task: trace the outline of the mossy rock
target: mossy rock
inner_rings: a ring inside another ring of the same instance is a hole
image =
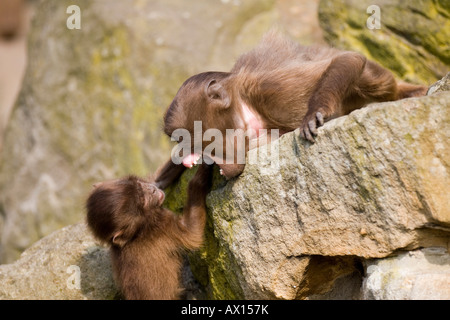
[[[400,0],[386,0],[375,2],[368,0],[344,0],[334,1],[322,0],[319,7],[319,22],[324,31],[325,39],[331,44],[339,48],[358,51],[369,58],[378,62],[395,73],[400,79],[429,85],[444,76],[450,69],[450,49],[448,43],[450,36],[450,3],[446,1],[439,1],[425,0],[406,3]],[[379,9],[380,29],[369,29],[366,24],[368,19],[372,18],[374,10],[367,13],[369,7],[375,3]]]

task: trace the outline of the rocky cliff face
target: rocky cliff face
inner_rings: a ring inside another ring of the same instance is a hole
[[[311,144],[299,139],[297,132],[288,133],[272,144],[279,150],[279,157],[273,152],[261,156],[258,164],[246,166],[244,174],[226,183],[217,173],[213,189],[207,198],[209,216],[204,248],[190,256],[192,270],[209,298],[224,299],[450,299],[450,216],[448,190],[449,184],[450,92],[437,92],[430,96],[372,105],[327,123],[320,129],[316,144]],[[112,281],[108,252],[94,241],[82,223],[58,231],[34,245],[14,264],[0,266],[0,298],[87,299],[105,299],[117,297],[117,291]],[[178,211],[184,202],[186,183],[194,173],[194,169],[185,173],[178,184],[167,191],[166,205]],[[80,275],[78,288],[74,285],[76,271]],[[279,161],[279,166],[271,167],[272,161]]]

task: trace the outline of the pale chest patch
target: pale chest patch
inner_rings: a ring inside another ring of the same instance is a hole
[[[242,116],[243,126],[246,130],[253,130],[255,133],[255,137],[258,137],[260,134],[260,129],[264,129],[264,125],[262,121],[260,116],[249,108],[244,102],[241,102],[241,112]]]

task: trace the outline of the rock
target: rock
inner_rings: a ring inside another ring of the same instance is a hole
[[[274,0],[224,1],[180,1],[150,0],[136,1],[80,0],[75,3],[80,9],[80,29],[68,29],[66,25],[74,13],[66,13],[73,1],[40,0],[35,3],[35,14],[29,37],[29,62],[21,91],[6,132],[0,162],[0,262],[5,263],[14,261],[23,250],[39,239],[64,226],[78,222],[83,217],[83,205],[92,183],[132,173],[140,175],[151,173],[169,157],[171,145],[161,130],[163,113],[183,81],[193,74],[208,70],[230,70],[237,56],[258,42],[263,33],[279,21],[297,39],[313,42],[320,32],[316,15],[317,1],[304,5],[291,0],[276,5]],[[297,19],[306,19],[311,26],[298,29]]]
[[[433,94],[437,92],[448,91],[450,91],[450,71],[445,77],[434,84],[428,89],[427,95],[429,95]]]
[[[386,0],[375,2],[368,0],[343,0],[335,1],[325,0],[320,2],[319,11],[319,22],[324,31],[325,39],[331,44],[340,48],[358,51],[368,57],[380,63],[392,71],[400,78],[408,81],[426,84],[430,84],[443,77],[450,68],[450,50],[448,46],[448,40],[450,36],[450,8],[448,2],[443,2],[428,0],[412,2],[407,5],[402,0]],[[369,29],[366,24],[374,19],[379,15],[380,29]],[[368,8],[375,4],[379,7],[379,12],[374,11],[373,7]]]
[[[112,299],[120,297],[114,283],[108,249],[102,246],[91,236],[84,223],[69,226],[55,232],[36,243],[22,254],[19,260],[14,263],[0,266],[0,299],[72,299]]]
[[[194,276],[209,289],[211,299],[311,299],[329,297],[353,298],[361,285],[361,263],[367,259],[387,257],[399,251],[434,246],[447,249],[450,237],[450,205],[448,196],[450,147],[448,142],[450,137],[450,92],[441,92],[429,96],[371,105],[329,122],[321,128],[315,145],[300,140],[298,132],[287,133],[271,145],[280,152],[261,156],[255,165],[248,164],[241,177],[225,182],[219,178],[207,199],[210,215],[204,250],[192,259]],[[180,190],[175,187],[168,191],[168,206],[180,210]],[[354,279],[342,294],[342,279]],[[179,184],[184,188],[192,172],[188,172]],[[253,149],[249,154],[249,158],[257,152]],[[170,198],[178,199],[172,205]]]
[[[388,258],[375,260],[366,262],[367,275],[363,283],[362,293],[364,299],[368,299],[411,300],[448,300],[450,296],[450,256],[448,252],[445,248],[426,248],[424,249],[402,253],[396,256]]]

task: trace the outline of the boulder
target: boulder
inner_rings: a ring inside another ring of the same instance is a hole
[[[319,7],[319,19],[326,41],[337,47],[357,51],[378,62],[392,71],[401,79],[424,84],[430,84],[443,77],[450,70],[450,50],[448,46],[448,40],[450,36],[449,2],[428,0],[410,2],[406,6],[404,1],[398,0],[384,0],[375,2],[370,0],[322,0]],[[373,24],[374,19],[379,20],[379,25]],[[373,28],[369,29],[368,24]]]
[[[450,256],[448,252],[445,248],[435,248],[431,247],[423,249],[399,254],[395,256],[383,259],[370,260],[365,263],[367,272],[367,276],[364,280],[362,290],[362,299],[368,299],[411,300],[448,300],[450,296]]]
[[[61,229],[42,239],[23,252],[19,260],[12,264],[0,265],[0,299],[35,299],[54,300],[65,299],[112,299],[120,297],[114,283],[108,249],[99,244],[92,236],[83,222]]]

